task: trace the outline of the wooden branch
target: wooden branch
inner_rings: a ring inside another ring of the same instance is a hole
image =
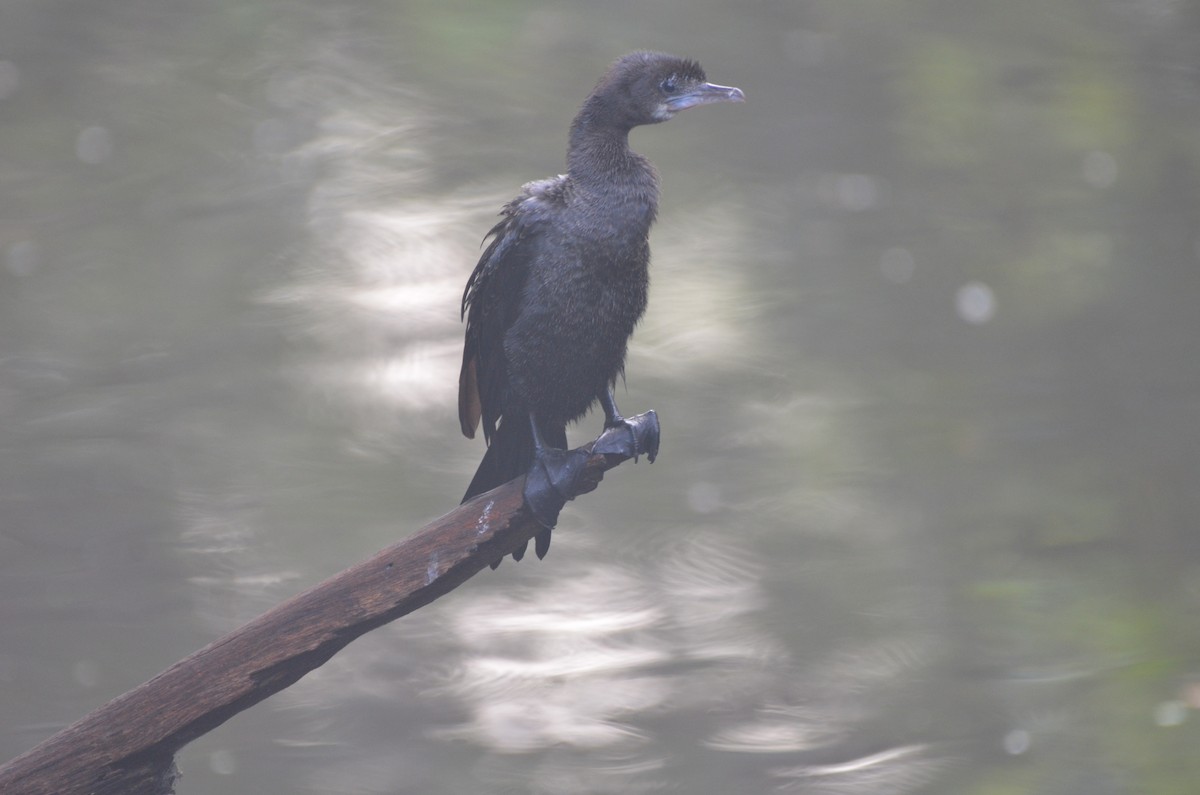
[[[437,599],[531,538],[540,527],[523,506],[523,478],[518,478],[461,506],[407,538],[281,604],[98,709],[0,768],[0,793],[7,795],[163,795],[174,791],[174,755],[180,748],[237,714],[290,685],[325,662],[354,639]],[[607,470],[626,460],[622,456],[595,454],[589,459],[579,493],[593,490]]]

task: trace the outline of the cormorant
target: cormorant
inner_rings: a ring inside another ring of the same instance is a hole
[[[459,415],[463,434],[472,439],[481,420],[489,447],[462,501],[469,499],[527,472],[524,500],[545,529],[536,535],[536,555],[545,556],[557,517],[588,455],[567,449],[566,425],[581,418],[598,399],[605,412],[605,430],[593,450],[655,457],[659,431],[653,412],[627,420],[618,413],[611,390],[623,372],[627,343],[647,304],[649,250],[648,234],[657,212],[658,176],[648,160],[630,150],[627,136],[633,127],[666,121],[684,109],[707,103],[745,101],[741,89],[710,84],[698,62],[655,52],[634,52],[613,63],[584,102],[570,128],[566,174],[526,184],[518,196],[503,207],[502,218],[484,238],[492,238],[467,282],[462,301],[466,330],[459,389]],[[524,546],[512,554],[518,561],[526,551]]]

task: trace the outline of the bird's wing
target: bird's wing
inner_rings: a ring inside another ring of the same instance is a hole
[[[467,282],[462,301],[462,312],[467,324],[459,389],[459,413],[461,428],[465,436],[472,439],[482,418],[485,438],[490,441],[502,412],[508,380],[503,344],[505,334],[516,318],[529,261],[540,235],[539,229],[547,219],[547,201],[553,197],[546,191],[557,179],[528,184],[518,197],[504,207],[501,221],[492,228],[485,239],[492,238]]]

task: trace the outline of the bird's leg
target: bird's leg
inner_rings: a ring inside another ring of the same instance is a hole
[[[660,429],[656,414],[653,410],[628,418],[622,417],[618,411],[610,388],[606,388],[598,397],[605,413],[605,429],[595,442],[592,449],[593,453],[602,453],[622,455],[636,460],[640,454],[645,453],[652,464],[655,460],[659,449]]]
[[[523,495],[526,503],[539,523],[551,529],[555,526],[560,511],[567,500],[574,498],[578,492],[577,483],[590,454],[583,450],[565,450],[551,447],[545,443],[536,417],[531,411],[530,420],[535,445],[534,460],[526,478]]]

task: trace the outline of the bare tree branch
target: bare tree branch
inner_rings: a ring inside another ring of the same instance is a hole
[[[526,541],[540,528],[523,506],[521,477],[464,504],[411,536],[281,604],[98,709],[0,768],[0,792],[10,795],[157,795],[173,792],[176,751],[246,709],[290,685],[325,662],[355,638],[435,600]],[[579,493],[594,490],[604,471],[626,460],[620,455],[592,455]]]

